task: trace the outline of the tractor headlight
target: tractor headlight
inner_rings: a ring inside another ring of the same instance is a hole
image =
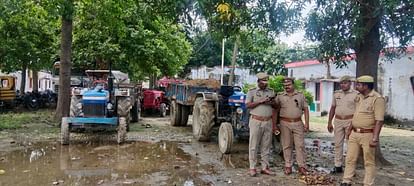
[[[113,109],[113,105],[110,103],[107,104],[107,109],[110,110],[112,110]]]
[[[238,114],[242,114],[243,113],[243,109],[239,107],[239,108],[236,109],[236,113]]]

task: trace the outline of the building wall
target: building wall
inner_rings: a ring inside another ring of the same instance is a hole
[[[402,120],[414,120],[414,91],[409,78],[414,77],[414,55],[412,54],[399,59],[393,60],[392,63],[380,61],[380,65],[379,66],[380,70],[379,79],[382,94],[387,98],[387,113],[397,119]]]
[[[393,117],[400,120],[414,120],[414,91],[409,78],[414,77],[414,53],[412,52],[398,59],[393,59],[392,62],[385,62],[383,57],[380,57],[379,63],[378,80],[378,86],[377,90],[387,99],[387,113]],[[300,79],[305,79],[307,84],[306,87],[315,97],[315,82],[321,82],[321,90],[320,111],[329,111],[332,99],[334,88],[334,82],[325,80],[320,78],[325,78],[326,74],[326,66],[322,64],[312,64],[303,66],[299,65],[294,67],[288,68],[289,74],[293,74],[293,77]],[[331,67],[331,75],[338,78],[344,75],[350,75],[351,77],[355,77],[356,71],[356,61],[349,61],[347,67],[340,69],[336,69],[335,66]]]

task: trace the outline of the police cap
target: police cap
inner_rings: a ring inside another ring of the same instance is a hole
[[[343,75],[340,79],[340,82],[345,81],[351,81],[352,78],[350,76],[346,75],[344,77]]]
[[[372,83],[374,82],[374,78],[372,76],[366,75],[362,75],[364,76],[361,76],[357,78],[357,82],[366,83]]]
[[[259,72],[261,73],[257,73],[256,75],[259,80],[268,80],[269,79],[269,75],[265,74],[267,73]]]

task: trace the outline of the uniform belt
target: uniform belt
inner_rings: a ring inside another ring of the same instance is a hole
[[[299,118],[291,118],[281,117],[280,120],[288,122],[296,122],[301,121],[301,120],[300,116]]]
[[[345,115],[341,116],[339,115],[335,115],[335,118],[341,120],[348,120],[353,118],[353,115]]]
[[[352,129],[354,132],[361,133],[373,133],[374,131],[374,129],[370,129],[358,128],[353,127]]]
[[[270,116],[263,116],[253,115],[252,113],[251,117],[256,120],[261,121],[267,121],[273,118]]]

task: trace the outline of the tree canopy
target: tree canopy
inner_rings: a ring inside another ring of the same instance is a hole
[[[414,2],[411,0],[362,0],[358,1],[350,0],[315,0],[316,7],[310,12],[306,26],[306,35],[310,40],[319,42],[318,48],[321,62],[334,61],[340,66],[346,65],[344,58],[355,52],[356,53],[357,67],[357,75],[366,74],[373,75],[376,79],[378,58],[380,51],[387,52],[384,48],[388,46],[405,48],[413,39],[414,33]]]

